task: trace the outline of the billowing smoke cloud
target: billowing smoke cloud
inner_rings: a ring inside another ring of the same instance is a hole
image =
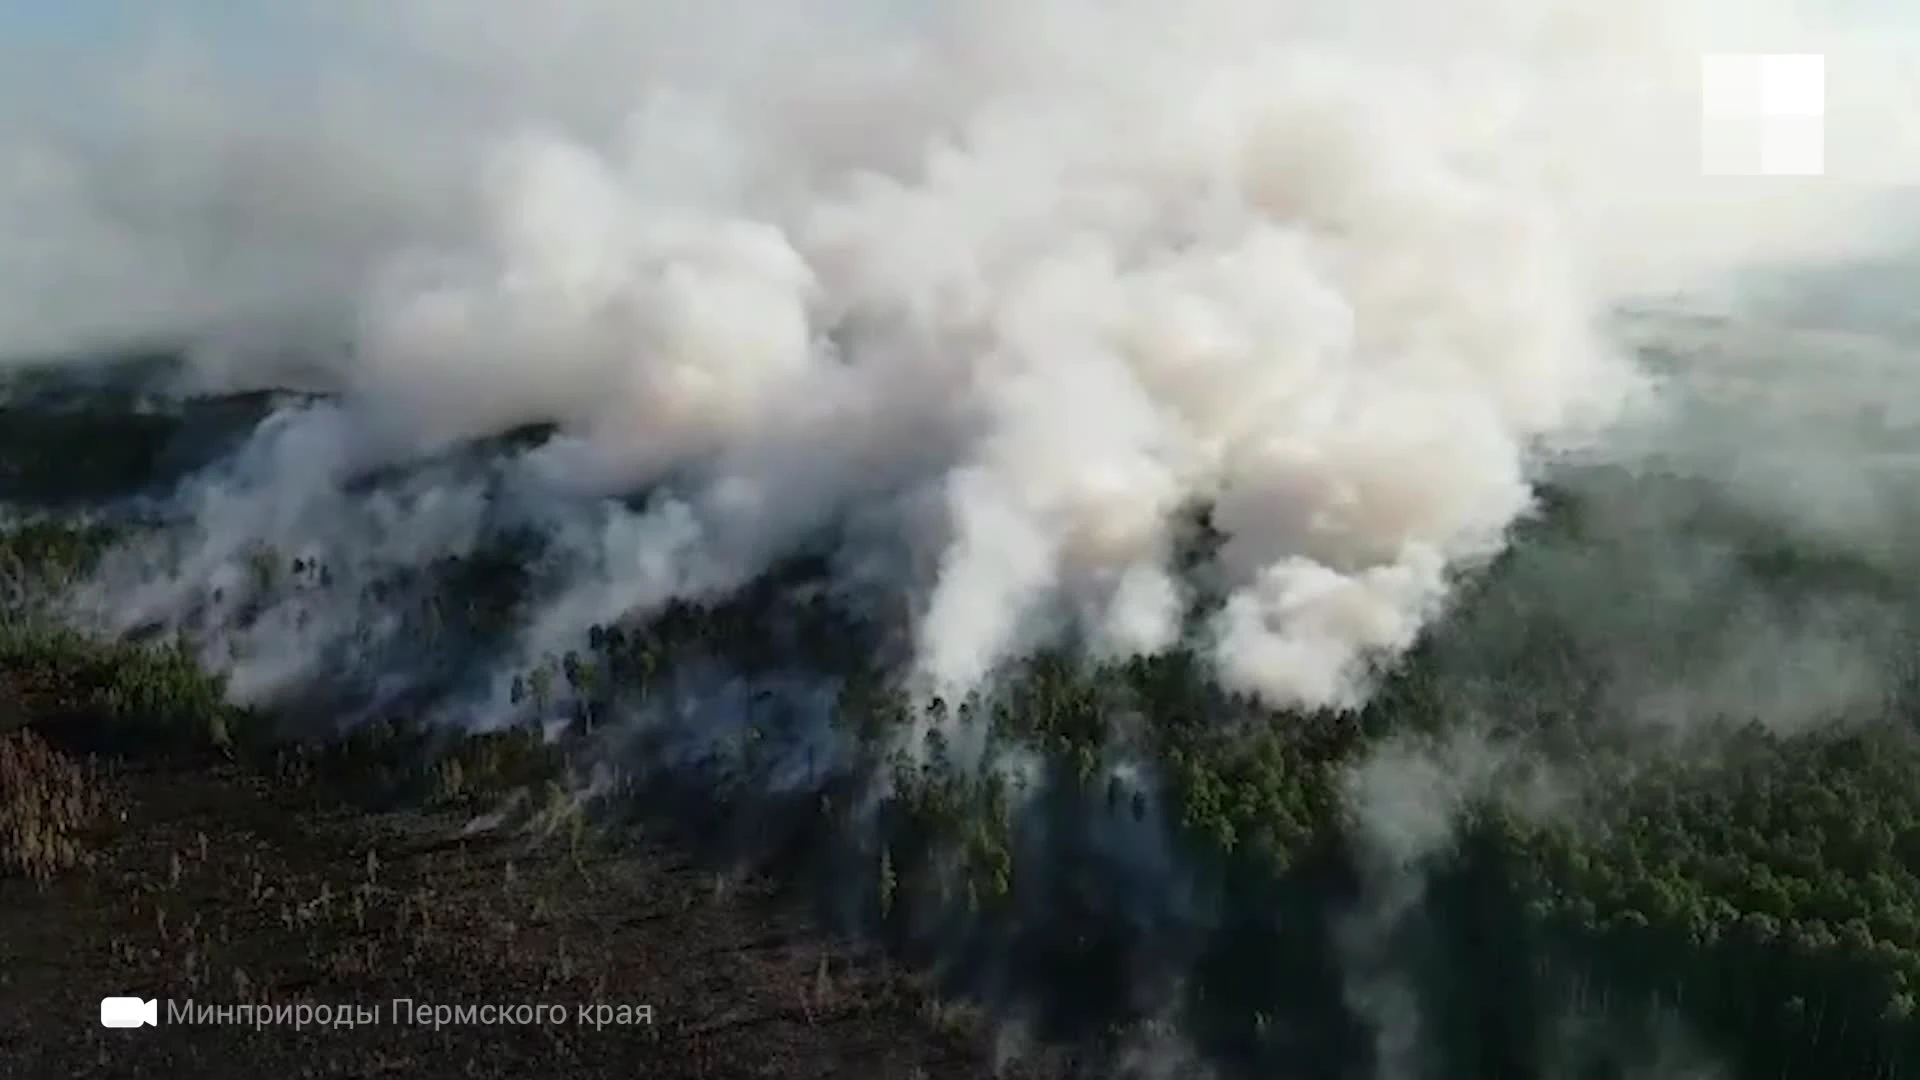
[[[149,333],[246,334],[294,317],[347,316],[347,358],[329,361],[348,445],[294,453],[258,490],[281,502],[344,454],[404,457],[531,422],[555,421],[563,434],[513,467],[534,488],[580,496],[669,487],[662,518],[614,521],[592,591],[637,603],[662,587],[726,588],[835,520],[860,514],[914,551],[896,585],[917,598],[918,663],[929,686],[970,686],[1038,634],[1073,625],[1106,651],[1156,651],[1174,639],[1185,600],[1168,566],[1175,515],[1199,500],[1214,504],[1230,598],[1212,630],[1220,675],[1279,704],[1348,705],[1363,696],[1369,660],[1402,651],[1446,600],[1451,574],[1498,551],[1542,461],[1603,431],[1641,381],[1595,320],[1620,292],[1681,284],[1708,270],[1856,243],[1874,201],[1845,175],[1906,179],[1919,160],[1876,59],[1834,28],[1755,9],[1719,26],[1699,4],[1303,3],[975,3],[886,12],[864,3],[603,4],[583,0],[541,10],[415,3],[314,14],[270,37],[185,48],[197,27],[173,27],[172,49],[136,54],[86,92],[33,86],[8,109],[0,343],[21,352]],[[1787,44],[1830,53],[1836,178],[1813,183],[1706,182],[1696,174],[1698,52]],[[208,511],[209,551],[232,551],[290,519]],[[231,348],[211,376],[250,383],[274,379]]]

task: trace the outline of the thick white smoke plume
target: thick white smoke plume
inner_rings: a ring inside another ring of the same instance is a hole
[[[203,550],[106,605],[130,620],[185,620],[201,591],[256,540],[417,560],[424,536],[470,544],[480,489],[348,509],[338,491],[355,469],[544,420],[563,436],[515,461],[495,493],[535,519],[564,518],[585,576],[529,635],[535,652],[627,607],[736,586],[823,527],[851,519],[909,551],[892,584],[915,599],[918,667],[930,687],[970,686],[1036,637],[1074,626],[1101,650],[1151,653],[1175,639],[1186,598],[1169,564],[1178,512],[1213,503],[1229,599],[1210,631],[1223,679],[1282,705],[1346,705],[1364,696],[1370,661],[1402,651],[1446,600],[1451,574],[1499,550],[1542,462],[1603,432],[1642,380],[1597,326],[1611,301],[1754,260],[1846,248],[1864,237],[1874,194],[1849,180],[1920,177],[1920,135],[1885,120],[1913,100],[1841,26],[1750,3],[1722,20],[1700,2],[1356,0],[878,4],[567,2],[539,6],[426,2],[349,6],[267,30],[175,24],[166,47],[54,89],[23,73],[0,126],[0,352],[30,352],[146,333],[195,332],[229,345],[293,319],[345,317],[351,347],[323,373],[345,399],[261,435],[238,487],[212,475],[193,488]],[[1835,178],[1817,181],[1705,181],[1697,175],[1699,53],[1753,47],[1828,52]],[[254,674],[314,661],[310,629],[268,632],[251,622]],[[254,385],[284,378],[239,346],[209,352],[208,379]],[[589,497],[665,487],[646,513],[554,511]]]

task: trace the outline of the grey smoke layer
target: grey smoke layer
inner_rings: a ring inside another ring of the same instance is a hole
[[[853,518],[903,556],[876,563],[914,601],[917,667],[928,689],[973,687],[1010,655],[1067,626],[1109,654],[1159,651],[1177,637],[1184,585],[1168,569],[1176,514],[1198,501],[1214,505],[1229,600],[1207,632],[1221,679],[1282,705],[1349,705],[1365,696],[1369,662],[1401,652],[1446,604],[1454,574],[1497,553],[1554,454],[1595,443],[1646,382],[1597,319],[1615,299],[1733,265],[1857,246],[1878,194],[1849,181],[1748,186],[1695,175],[1698,52],[1789,41],[1854,59],[1834,93],[1836,162],[1878,179],[1911,177],[1915,146],[1893,126],[1888,66],[1855,27],[1758,8],[1723,26],[1688,4],[1471,3],[1445,14],[1407,3],[975,3],[890,13],[862,3],[609,4],[578,0],[553,9],[421,3],[300,11],[257,39],[185,20],[102,67],[85,91],[28,84],[6,111],[0,346],[21,353],[160,332],[200,334],[212,385],[286,382],[247,343],[321,319],[348,347],[304,362],[303,375],[345,393],[336,405],[282,416],[247,449],[234,473],[207,476],[184,492],[200,541],[168,570],[145,564],[126,618],[165,621],[258,542],[339,549],[353,562],[402,564],[471,543],[480,502],[503,498],[562,529],[583,577],[527,634],[535,653],[619,611],[740,584],[830,522]],[[341,482],[358,470],[532,422],[558,423],[563,437],[502,467],[497,490],[423,491],[376,506],[343,506]],[[364,632],[366,611],[310,614],[300,637],[256,622],[231,647],[241,689],[274,685],[311,655],[312,634]],[[640,514],[573,510],[581,498],[662,487],[671,494]]]

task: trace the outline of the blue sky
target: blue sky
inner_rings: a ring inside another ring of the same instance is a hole
[[[80,70],[140,53],[145,46],[171,38],[223,68],[271,78],[297,77],[336,56],[351,38],[340,27],[313,16],[327,8],[310,0],[53,0],[0,0],[0,83],[11,75],[31,80],[71,76],[76,64]]]
[[[113,48],[130,44],[166,24],[186,31],[199,44],[232,43],[257,47],[283,37],[304,21],[300,15],[306,0],[168,0],[164,4],[145,0],[0,0],[0,41],[12,49]]]
[[[267,4],[248,5],[228,0],[173,0],[161,6],[136,0],[0,0],[0,24],[11,41],[56,44],[96,44],[122,39],[155,21],[156,16],[210,30],[242,22],[259,21],[256,14]]]
[[[130,4],[125,0],[0,0],[0,31],[12,45],[70,45],[103,43],[123,34],[129,22]]]

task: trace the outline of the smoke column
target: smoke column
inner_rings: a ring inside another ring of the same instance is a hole
[[[735,588],[826,527],[855,520],[875,550],[846,561],[911,599],[917,673],[929,689],[969,688],[1021,650],[1064,631],[1118,655],[1162,650],[1178,636],[1186,586],[1168,567],[1178,513],[1207,502],[1227,540],[1217,568],[1230,596],[1206,632],[1220,678],[1280,706],[1348,706],[1446,603],[1453,578],[1497,553],[1555,455],[1593,445],[1650,384],[1599,323],[1614,300],[1682,288],[1726,268],[1849,250],[1871,239],[1884,183],[1915,177],[1920,137],[1892,119],[1905,94],[1859,28],[1759,3],[1721,20],[1705,4],[1207,0],[1181,5],[1033,0],[936,5],[709,3],[421,3],[308,8],[244,32],[226,15],[180,16],[123,50],[86,52],[96,76],[79,87],[20,63],[1,123],[0,351],[22,355],[154,334],[196,338],[206,386],[275,385],[289,380],[246,343],[318,324],[347,343],[303,376],[339,396],[277,417],[235,459],[182,489],[195,540],[131,571],[101,604],[120,624],[183,622],[251,544],[325,549],[371,569],[463,550],[488,512],[520,515],[562,536],[574,576],[525,635],[536,652],[623,611]],[[1800,182],[1705,181],[1696,175],[1699,53],[1753,47],[1827,52],[1836,177]],[[559,436],[506,462],[488,484],[417,479],[413,490],[350,506],[342,489],[355,474],[537,421],[558,424]],[[263,693],[305,662],[316,635],[379,636],[365,610],[252,622],[224,654]],[[654,491],[638,512],[599,498]]]

